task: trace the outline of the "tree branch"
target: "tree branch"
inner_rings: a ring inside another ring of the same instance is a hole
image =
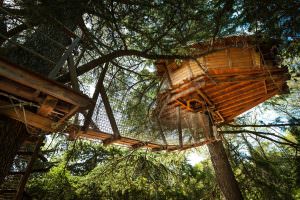
[[[262,132],[246,130],[237,130],[235,131],[219,131],[219,133],[226,134],[231,134],[248,133],[253,134],[263,138],[267,139],[276,143],[285,145],[289,145],[296,148],[296,147],[300,146],[298,144],[291,141],[285,138],[272,133]],[[280,139],[285,141],[287,142],[281,142],[266,136],[272,136]]]
[[[296,124],[292,123],[293,124],[288,123],[286,124],[249,124],[251,125],[247,124],[226,124],[227,126],[234,127],[277,127],[292,126],[300,126],[300,124]]]
[[[168,55],[150,54],[143,52],[145,51],[133,50],[117,50],[115,51],[110,53],[102,56],[87,63],[82,65],[77,68],[77,72],[78,76],[79,76],[87,72],[100,65],[111,61],[117,58],[127,56],[135,56],[143,58],[156,60],[161,59],[171,60],[176,59],[188,60],[189,59],[194,59],[194,56],[176,55]],[[70,81],[70,77],[69,73],[66,73],[59,77],[58,78],[57,80],[61,82],[65,83]],[[210,51],[196,56],[199,57],[207,54],[211,52]]]

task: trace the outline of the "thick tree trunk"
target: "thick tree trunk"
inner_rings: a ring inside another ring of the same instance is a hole
[[[211,159],[215,172],[217,181],[220,188],[222,192],[226,199],[231,200],[239,200],[243,199],[242,195],[237,182],[235,178],[231,167],[227,156],[223,145],[222,141],[218,141],[207,145],[210,153]]]
[[[243,198],[237,182],[236,180],[230,164],[224,147],[222,141],[216,141],[207,145],[210,153],[212,163],[214,168],[217,181],[218,185],[226,199],[229,200],[242,200]],[[211,121],[208,115],[200,114],[200,124],[202,127],[206,136],[206,137],[213,138],[214,136],[212,125]]]
[[[20,146],[21,146],[27,136],[28,136],[25,125],[21,123],[6,117],[0,116],[0,154],[1,152],[0,161],[0,185],[3,183],[4,179],[8,174],[12,165],[14,159]]]

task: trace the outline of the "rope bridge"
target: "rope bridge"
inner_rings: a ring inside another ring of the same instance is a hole
[[[57,132],[68,133],[71,140],[77,137],[82,138],[101,140],[104,145],[115,144],[123,145],[132,148],[149,148],[155,151],[164,150],[172,151],[175,150],[183,150],[203,145],[214,141],[211,139],[192,144],[187,144],[182,146],[169,144],[169,145],[140,140],[109,133],[96,129],[86,128],[83,126],[71,124],[67,121],[77,113],[90,109],[95,103],[88,97],[52,80],[39,75],[28,70],[13,64],[1,58],[0,63],[0,87],[2,92],[0,94],[0,114],[4,115],[24,123],[32,129],[31,132],[41,130],[47,133]]]

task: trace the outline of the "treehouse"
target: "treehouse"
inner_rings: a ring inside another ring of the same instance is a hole
[[[257,45],[253,37],[247,36],[232,36],[227,38],[216,39],[213,43],[205,42],[192,45],[191,49],[194,59],[182,60],[158,60],[156,63],[157,73],[164,83],[158,99],[156,114],[163,125],[172,130],[177,129],[179,120],[182,128],[193,128],[193,121],[200,121],[197,118],[199,114],[208,112],[214,124],[222,124],[230,122],[239,115],[272,97],[277,94],[289,92],[286,82],[289,78],[288,69],[280,65],[276,55],[276,45],[265,44]]]

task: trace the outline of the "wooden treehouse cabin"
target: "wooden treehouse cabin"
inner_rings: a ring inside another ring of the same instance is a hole
[[[192,129],[204,127],[203,121],[199,123],[201,113],[207,112],[215,125],[221,125],[233,121],[234,118],[272,97],[278,94],[289,92],[286,82],[289,78],[287,67],[280,66],[280,64],[276,57],[276,50],[275,46],[264,44],[258,45],[251,36],[232,36],[230,37],[216,39],[213,43],[209,42],[204,42],[193,45],[191,49],[194,59],[184,60],[158,60],[156,63],[157,73],[164,82],[163,86],[158,98],[156,113],[162,125],[171,130],[182,128]]]

